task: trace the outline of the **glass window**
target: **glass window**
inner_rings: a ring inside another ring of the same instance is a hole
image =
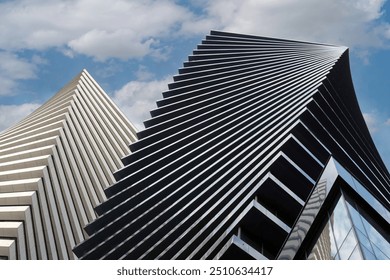
[[[330,241],[331,255],[333,259],[336,254],[337,254],[338,250],[337,244],[334,237],[333,230],[333,229],[330,223],[328,221],[329,227],[329,235]]]
[[[373,253],[373,249],[372,248],[371,243],[365,234],[362,233],[359,229],[355,228],[355,231],[357,235],[358,239],[358,241],[359,241],[361,245],[365,246],[370,252],[371,250],[371,253]]]
[[[389,217],[389,212],[367,189],[355,179],[353,179],[354,182],[356,187],[356,191],[379,213],[389,222],[390,222]]]
[[[362,233],[366,234],[365,232],[365,228],[364,228],[362,220],[360,215],[354,207],[352,207],[348,202],[346,203],[351,217],[353,223],[355,227],[359,229]]]
[[[332,226],[336,242],[339,247],[343,242],[352,227],[348,214],[346,211],[345,205],[344,203],[344,199],[341,197],[334,210],[330,219]]]
[[[385,253],[374,244],[373,245],[374,252],[377,258],[378,259],[382,260],[386,260],[390,259]]]
[[[340,177],[342,177],[351,187],[355,188],[355,186],[353,180],[354,180],[350,173],[337,162],[336,165],[337,171]]]
[[[368,237],[373,245],[375,245],[380,248],[381,252],[383,252],[387,257],[390,256],[390,245],[384,238],[368,221],[363,218],[363,221]],[[378,254],[377,257],[379,258]],[[375,247],[374,250],[375,252]]]
[[[330,218],[322,230],[320,237],[316,241],[316,243],[310,253],[310,257],[317,259],[340,259],[344,260],[351,259],[366,259],[370,260],[377,259],[390,259],[390,242],[378,231],[375,223],[361,214],[369,214],[364,212],[365,210],[361,209],[352,198],[348,196],[344,196],[342,189],[341,194],[337,203],[334,209],[330,209],[327,214]],[[351,181],[347,171],[338,167],[338,170],[351,186],[354,185],[356,190],[365,198],[367,202],[380,213],[388,214],[388,211],[380,211],[380,209],[386,210],[357,180],[353,179]]]
[[[331,226],[329,222],[327,222],[321,234],[311,252],[308,258],[310,260],[316,259],[319,260],[329,260],[334,259],[334,257],[337,253],[337,248],[331,228]]]
[[[368,248],[361,244],[361,249],[364,256],[364,259],[367,260],[376,260],[376,257]]]
[[[362,255],[360,251],[360,250],[358,243],[355,247],[354,251],[352,253],[349,258],[349,260],[361,260],[363,259]]]
[[[339,250],[339,254],[341,259],[343,259],[348,260],[351,255],[357,244],[357,240],[354,233],[354,229],[353,231],[352,227],[348,234],[341,246],[341,247]]]

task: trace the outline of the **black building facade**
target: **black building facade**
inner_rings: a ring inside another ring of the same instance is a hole
[[[390,255],[390,176],[375,147],[363,118],[354,92],[349,66],[348,49],[344,47],[212,31],[194,51],[157,104],[158,108],[151,112],[152,117],[145,122],[146,129],[138,133],[139,140],[130,146],[132,154],[122,159],[125,166],[114,174],[117,182],[106,190],[108,200],[95,208],[99,217],[85,228],[90,238],[74,248],[75,255],[83,259],[388,259]]]

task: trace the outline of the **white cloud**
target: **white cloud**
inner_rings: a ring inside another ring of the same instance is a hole
[[[49,48],[57,48],[70,57],[82,53],[102,62],[109,58],[129,59],[149,55],[166,59],[166,51],[159,40],[163,38],[207,33],[211,29],[219,29],[236,32],[326,42],[346,45],[352,47],[381,47],[390,37],[390,24],[381,19],[384,0],[282,0],[276,1],[238,0],[191,0],[192,6],[186,6],[181,2],[170,0],[115,0],[111,1],[99,0],[63,0],[59,1],[39,0],[33,1],[23,0],[0,2],[0,16],[2,23],[0,30],[0,49],[15,51],[26,49],[43,50]]]
[[[96,71],[97,76],[104,78],[108,78],[113,76],[117,74],[119,72],[123,71],[123,67],[120,64],[113,60],[111,60],[101,65]]]
[[[390,24],[382,19],[384,0],[265,0],[261,1],[255,0],[193,0],[188,2],[169,0],[111,0],[61,0],[57,1],[41,0],[16,0],[0,2],[0,74],[0,95],[13,93],[19,80],[36,78],[37,64],[48,63],[43,59],[37,56],[28,60],[20,58],[17,53],[24,50],[45,50],[52,47],[72,58],[80,54],[92,57],[96,60],[103,61],[109,65],[101,71],[102,76],[111,76],[119,71],[114,64],[110,66],[110,57],[124,60],[148,56],[164,60],[171,51],[170,41],[163,39],[206,34],[211,28],[242,33],[342,44],[358,49],[358,53],[367,63],[370,52],[366,49],[388,45],[390,38]],[[145,88],[153,92],[166,86],[166,81],[147,81],[153,78],[153,74],[140,67],[136,75],[138,81],[132,82],[114,94],[117,99],[126,101],[123,106],[125,111],[134,110],[134,121],[140,122],[141,117],[146,117],[140,108],[149,108],[156,98],[149,98],[150,93],[141,93],[141,88]],[[129,92],[140,100],[133,101],[124,97],[124,92]]]
[[[387,127],[390,126],[390,118],[386,119],[377,112],[373,111],[375,112],[367,113],[363,113],[363,116],[368,127],[370,132],[373,134],[373,133],[377,133],[379,132],[384,133],[385,131],[389,131]]]
[[[381,25],[380,29],[380,33],[381,31],[384,35],[384,36],[386,39],[390,39],[390,24],[388,23],[384,23],[386,24]]]
[[[198,20],[199,25],[188,22],[182,27],[187,31],[198,32],[205,32],[212,25],[223,30],[244,33],[250,33],[259,35],[281,37],[302,40],[325,42],[346,45],[350,47],[379,47],[383,44],[386,33],[389,29],[387,24],[383,22],[375,22],[382,16],[382,10],[385,0],[330,0],[324,1],[302,0],[290,0],[268,1],[246,0],[241,1],[229,0],[198,1],[194,2],[203,5],[206,16],[201,16]]]
[[[34,54],[31,58],[31,62],[35,65],[41,65],[39,64],[45,65],[49,64],[49,61],[46,59],[36,54]]]
[[[378,150],[388,169],[390,169],[390,147],[388,143],[390,138],[390,128],[389,130],[390,122],[389,118],[386,119],[379,113],[375,111],[370,113],[364,113],[363,115],[365,119],[373,138],[375,144]]]
[[[146,66],[142,65],[140,65],[137,70],[135,74],[137,80],[141,81],[145,81],[152,80],[154,78],[154,74],[148,70]]]
[[[3,28],[0,28],[0,48],[8,50],[35,49],[42,50],[53,47],[58,48],[69,56],[76,54],[84,54],[101,61],[111,58],[127,59],[144,56],[148,54],[156,54],[158,40],[154,39],[158,37],[163,37],[175,33],[182,22],[191,17],[191,13],[185,8],[169,0],[156,1],[150,0],[134,0],[130,1],[122,0],[107,1],[103,0],[52,1],[46,0],[31,1],[26,0],[17,0],[0,4],[0,16]]]
[[[6,129],[15,124],[31,113],[40,106],[40,104],[32,103],[24,103],[26,104],[16,105],[0,105],[0,132]]]
[[[374,22],[381,17],[385,0],[290,0],[268,1],[246,0],[238,1],[234,0],[192,1],[202,9],[203,13],[196,12],[178,2],[171,0],[156,1],[150,0],[134,0],[130,1],[120,0],[109,1],[97,0],[58,1],[40,0],[36,1],[18,0],[0,3],[0,16],[3,26],[0,30],[0,47],[7,50],[59,48],[70,55],[76,53],[83,54],[102,60],[112,57],[123,59],[138,57],[158,52],[161,46],[157,43],[159,38],[187,33],[203,34],[212,29],[217,29],[268,36],[273,36],[338,43],[350,46],[380,46],[386,36],[389,37],[389,24],[385,22]]]
[[[1,52],[0,53],[0,71],[5,72],[10,76],[14,77],[16,79],[30,79],[35,77],[35,70],[34,65],[30,63],[25,60],[20,58],[16,55],[11,53]]]
[[[167,90],[168,83],[172,82],[172,78],[170,77],[159,80],[145,81],[132,81],[123,86],[123,87],[114,93],[113,100],[117,105],[129,119],[138,129],[144,129],[143,121],[144,121],[150,118],[150,111],[156,108],[156,101],[162,98],[162,92]]]
[[[144,56],[151,52],[151,47],[154,41],[153,39],[139,40],[138,38],[134,38],[134,34],[129,30],[117,30],[110,32],[103,30],[91,30],[79,38],[70,41],[68,45],[74,52],[91,56],[100,61],[103,61],[110,57],[116,57],[125,60],[129,58],[143,57]]]
[[[363,113],[363,116],[373,139],[376,147],[378,149],[379,153],[387,166],[387,168],[390,168],[390,151],[389,147],[388,142],[390,138],[390,131],[388,127],[390,126],[390,119],[383,121],[383,118],[376,112],[372,112],[370,113]]]
[[[12,94],[13,89],[17,86],[17,84],[15,80],[11,78],[7,77],[4,77],[0,71],[0,86],[1,84],[0,92],[0,96],[8,95]]]
[[[12,53],[0,51],[0,96],[8,95],[12,95],[14,90],[17,86],[17,81],[20,80],[31,79],[36,78],[36,65]],[[38,56],[33,59],[38,60]]]
[[[373,113],[363,113],[363,116],[367,126],[371,134],[372,134],[377,132],[379,128],[378,129],[378,124],[379,122],[375,114]]]

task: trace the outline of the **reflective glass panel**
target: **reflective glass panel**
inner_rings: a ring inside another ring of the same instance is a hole
[[[360,244],[364,246],[372,253],[373,251],[371,244],[371,243],[368,238],[367,238],[365,234],[362,233],[359,229],[355,228],[355,233],[357,234],[358,240],[360,243]]]
[[[337,169],[338,174],[354,189],[358,192],[360,196],[364,198],[375,210],[379,213],[390,223],[390,211],[387,210],[361,183],[356,179],[343,167],[336,161],[334,160],[335,165]]]
[[[363,258],[359,248],[359,245],[356,245],[354,250],[351,255],[350,254],[349,260],[362,260]]]
[[[361,249],[363,253],[365,261],[366,260],[375,260],[376,258],[376,257],[368,248],[361,244]]]
[[[308,258],[310,260],[330,260],[334,258],[334,257],[337,253],[337,247],[334,238],[332,230],[329,222],[328,221],[323,230],[311,252]]]
[[[337,171],[341,178],[342,177],[351,187],[355,188],[355,186],[353,182],[353,178],[350,173],[337,162],[335,160],[335,166],[336,164]]]
[[[352,207],[347,201],[347,206],[354,225],[357,228],[365,234],[365,229],[362,222],[360,214],[357,211],[354,207]]]
[[[338,246],[339,248],[347,235],[352,227],[348,214],[346,211],[345,205],[344,203],[344,199],[341,197],[334,210],[330,219],[333,229],[335,239]]]
[[[330,223],[328,221],[329,225],[329,232],[330,230],[329,235],[330,241],[331,255],[333,259],[334,257],[334,255],[335,257],[338,251],[337,245],[334,237],[333,230],[333,229]]]
[[[385,253],[374,244],[373,245],[374,252],[377,258],[378,259],[382,260],[386,260],[390,259]]]
[[[353,251],[356,246],[357,242],[353,229],[351,227],[351,229],[341,246],[341,247],[339,250],[339,254],[341,259],[349,259]]]
[[[386,256],[387,259],[390,255],[390,245],[378,231],[367,221],[362,217],[362,218],[368,237],[373,245],[375,245],[380,248],[381,252],[383,252]],[[379,258],[378,254],[377,257]],[[374,250],[375,252],[375,247]]]
[[[366,188],[355,179],[353,179],[356,189],[357,192],[379,213],[389,222],[390,222],[389,217],[389,211],[380,203],[379,202]]]
[[[344,191],[351,191],[342,189],[340,197],[334,209],[328,211],[329,220],[323,229],[320,236],[309,255],[317,259],[334,259],[366,259],[370,260],[377,259],[390,259],[390,242],[382,234],[382,230],[376,230],[380,226],[368,217],[369,211],[365,212],[349,195],[344,196]],[[343,177],[347,183],[379,213],[386,219],[389,220],[390,212],[371,195],[365,188],[343,168],[335,162],[339,175]],[[333,171],[330,163],[327,167],[329,173]]]

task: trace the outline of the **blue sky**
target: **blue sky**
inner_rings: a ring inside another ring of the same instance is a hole
[[[210,29],[344,45],[350,47],[351,70],[359,103],[374,140],[386,164],[390,168],[390,78],[390,3],[384,0],[221,0],[208,1],[204,0],[175,1],[165,0],[127,0],[66,0],[62,1],[44,0],[17,0],[13,1],[0,1],[0,131],[19,121],[48,99],[85,67],[136,126],[142,130],[142,122],[149,117],[149,111],[155,107],[155,103],[187,57]]]

